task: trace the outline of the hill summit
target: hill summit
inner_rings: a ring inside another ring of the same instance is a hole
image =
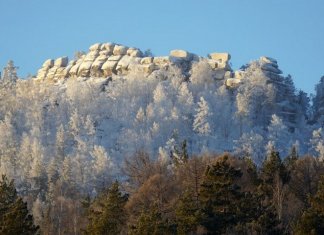
[[[90,46],[88,53],[79,55],[78,58],[69,61],[68,57],[62,57],[55,59],[50,59],[46,60],[38,71],[36,79],[43,80],[50,80],[57,81],[70,78],[83,77],[109,77],[113,75],[126,75],[131,71],[138,71],[147,76],[160,69],[166,69],[173,66],[178,67],[184,75],[188,77],[193,64],[200,61],[204,61],[209,64],[211,68],[214,72],[213,75],[216,80],[223,80],[228,87],[233,87],[240,83],[244,72],[243,70],[233,71],[230,65],[231,54],[224,52],[215,52],[211,53],[206,57],[202,57],[184,50],[172,50],[168,56],[154,56],[149,52],[142,52],[140,49],[113,43],[97,43]],[[268,57],[261,57],[260,60],[262,64],[261,68],[271,76],[281,74],[276,60]]]

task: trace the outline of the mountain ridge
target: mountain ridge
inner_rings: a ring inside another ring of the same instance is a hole
[[[145,76],[148,76],[155,71],[172,66],[177,66],[186,77],[189,74],[193,64],[203,60],[208,63],[214,72],[214,78],[218,80],[223,80],[228,87],[235,87],[240,83],[243,76],[244,70],[239,70],[233,71],[230,64],[231,55],[226,52],[217,52],[209,53],[206,57],[202,57],[187,51],[179,49],[171,50],[168,56],[154,56],[150,53],[144,52],[137,48],[124,46],[124,45],[113,43],[97,43],[89,46],[89,52],[84,54],[73,60],[69,60],[67,56],[46,60],[38,71],[37,76],[33,79],[42,80],[50,80],[57,81],[70,78],[83,77],[109,77],[113,75],[126,75],[131,71],[137,70]],[[276,60],[262,55],[259,60],[262,64],[262,69],[270,75],[275,76],[283,72],[278,68],[278,64]]]

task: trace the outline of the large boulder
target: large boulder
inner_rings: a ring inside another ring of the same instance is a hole
[[[212,69],[222,69],[227,71],[231,70],[231,69],[228,63],[227,64],[227,60],[226,62],[222,62],[218,60],[210,59],[207,60],[207,61],[209,65],[210,65]]]
[[[107,50],[103,50],[99,52],[99,57],[104,56],[108,58],[108,57],[112,55],[112,52],[111,52]]]
[[[91,51],[87,54],[86,55],[84,59],[84,61],[91,62],[95,61],[95,60],[99,55],[99,51]]]
[[[143,55],[143,54],[139,49],[135,48],[129,48],[127,51],[127,55],[128,55],[132,57],[142,57]]]
[[[56,71],[55,72],[54,76],[53,77],[54,80],[57,80],[65,78],[65,73],[66,75],[65,68],[66,67],[58,67]]]
[[[112,54],[114,49],[115,45],[114,43],[106,43],[102,44],[100,49],[103,50],[107,51],[111,54]]]
[[[76,77],[78,74],[79,68],[82,63],[82,60],[78,60],[75,64],[75,65],[72,66],[69,72],[69,75],[72,77]]]
[[[50,68],[54,66],[54,60],[53,59],[49,59],[45,61],[42,66],[44,68]]]
[[[93,63],[91,69],[97,70],[95,69],[100,69],[103,64],[107,61],[108,57],[107,55],[103,54],[98,57],[96,59]]]
[[[207,61],[211,68],[214,69],[218,68],[218,61],[210,59],[207,60]]]
[[[45,79],[47,75],[48,71],[50,68],[41,68],[40,70],[39,68],[37,75],[37,79]]]
[[[172,50],[170,53],[170,57],[172,57],[178,59],[189,61],[192,60],[192,56],[193,58],[192,54],[184,50]]]
[[[265,62],[263,63],[277,64],[277,60],[274,59],[270,57],[262,56],[261,58],[260,56],[260,61]]]
[[[141,59],[140,63],[143,64],[151,64],[153,61],[153,57],[145,57]]]
[[[131,58],[133,58],[127,55],[126,55],[122,57],[119,61],[116,67],[116,70],[121,72],[127,70],[128,67],[131,61]]]
[[[234,74],[234,78],[238,79],[242,79],[244,74],[244,72],[242,71],[235,71]]]
[[[154,63],[155,64],[159,66],[159,67],[164,66],[171,64],[171,60],[169,56],[162,56],[160,57],[154,57],[153,61]]]
[[[101,70],[103,71],[103,75],[106,76],[104,77],[111,76],[113,73],[116,74],[116,67],[118,63],[119,60],[112,60],[112,59],[110,56],[107,61],[102,65]],[[114,57],[119,57],[117,56],[111,56]]]
[[[62,74],[64,74],[64,78],[69,76],[69,73],[71,69],[76,63],[76,61],[75,60],[71,60],[68,64],[64,69],[64,73]]]
[[[119,61],[122,57],[122,55],[115,55],[108,57],[108,61]]]
[[[56,72],[58,68],[59,67],[54,67],[56,66],[52,67],[53,68],[49,69],[47,74],[46,75],[46,79],[48,79],[52,80],[53,79]]]
[[[54,66],[57,67],[66,67],[68,64],[68,57],[61,57],[57,59],[56,59],[54,63]]]
[[[118,63],[116,67],[116,69],[119,73],[123,74],[127,74],[129,71],[130,70],[135,70],[140,64],[140,62],[141,58],[124,55]]]
[[[115,45],[113,52],[114,55],[126,55],[127,53],[128,47],[120,45]]]
[[[208,56],[210,59],[215,60],[221,63],[225,63],[229,61],[231,58],[230,54],[228,53],[210,53]]]
[[[88,77],[90,74],[90,70],[93,62],[89,61],[84,61],[80,66],[78,72],[78,76],[81,77]]]
[[[95,44],[94,44],[89,47],[89,51],[99,51],[101,47],[101,43],[97,43]]]
[[[265,71],[271,72],[277,74],[282,74],[282,71],[274,66],[272,65],[274,64],[263,64],[262,66],[261,64],[261,69]]]

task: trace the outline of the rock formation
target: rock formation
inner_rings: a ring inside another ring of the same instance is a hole
[[[211,67],[216,73],[216,79],[224,79],[226,72],[232,72],[231,68],[229,64],[230,56],[228,53],[210,53],[207,58],[200,57],[184,50],[172,50],[169,56],[147,57],[140,49],[111,43],[98,43],[90,46],[88,53],[75,60],[68,61],[68,57],[62,57],[55,60],[49,59],[45,61],[41,69],[39,69],[36,79],[45,80],[54,80],[54,81],[76,77],[108,77],[114,74],[124,75],[133,70],[141,71],[146,76],[157,70],[170,66],[178,66],[184,74],[188,74],[193,63],[202,60],[206,60]]]
[[[160,56],[154,57],[146,56],[140,49],[121,45],[113,43],[97,43],[89,47],[88,53],[75,60],[68,61],[68,57],[60,57],[55,60],[49,59],[45,61],[41,69],[39,69],[36,79],[41,80],[45,80],[58,81],[70,78],[84,77],[101,78],[106,78],[114,75],[126,75],[131,71],[137,71],[142,72],[144,76],[148,76],[154,71],[172,66],[177,66],[185,76],[190,74],[193,63],[201,61],[207,62],[214,72],[215,80],[223,80],[228,87],[235,87],[239,85],[244,75],[244,69],[239,71],[233,71],[229,62],[231,58],[230,53],[210,53],[207,58],[199,56],[184,50],[172,50],[168,56]],[[282,73],[278,68],[277,61],[268,57],[260,57],[259,62],[262,70],[270,77],[274,77]]]

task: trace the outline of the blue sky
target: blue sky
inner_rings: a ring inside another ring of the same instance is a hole
[[[99,0],[0,0],[0,68],[4,66],[9,59],[13,59],[19,68],[19,76],[25,76],[29,73],[35,74],[46,58],[54,58],[66,55],[72,57],[75,51],[80,50],[86,51],[90,45],[99,42],[114,42],[137,47],[143,50],[150,48],[155,55],[167,55],[171,49],[184,49],[202,56],[212,52],[230,52],[232,56],[232,64],[234,68],[238,68],[242,65],[263,55],[269,56],[277,59],[280,67],[285,74],[292,74],[297,88],[302,89],[309,93],[313,91],[314,86],[324,74],[324,0],[195,0],[158,0],[154,1],[142,0],[121,0],[117,1]]]

